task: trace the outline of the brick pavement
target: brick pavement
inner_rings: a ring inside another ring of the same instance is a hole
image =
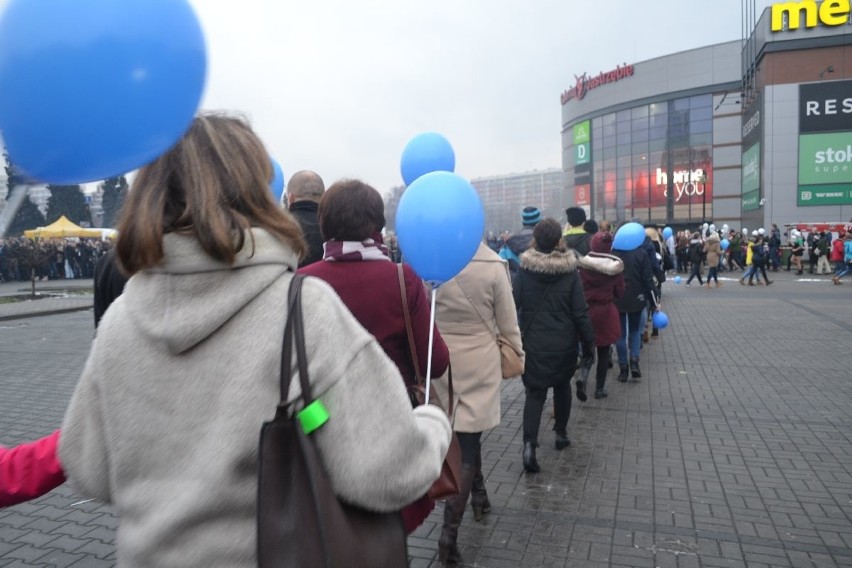
[[[720,290],[666,284],[663,304],[673,324],[642,350],[642,382],[623,384],[610,380],[608,400],[575,403],[568,431],[574,444],[562,453],[553,449],[552,422],[542,422],[539,475],[524,475],[520,461],[523,391],[518,380],[504,383],[502,424],[484,437],[483,458],[493,510],[482,524],[467,514],[458,538],[468,565],[491,568],[525,566],[572,567],[852,567],[852,388],[847,347],[852,339],[852,287],[803,281],[781,272],[772,288],[743,288],[728,280]],[[92,330],[91,311],[0,322],[0,441],[10,444],[46,434],[57,426],[85,357]],[[116,520],[108,506],[84,501],[65,486],[36,501],[0,511],[0,566],[109,566],[114,563],[113,536]],[[408,542],[413,567],[437,566],[435,551],[441,516],[440,506]]]

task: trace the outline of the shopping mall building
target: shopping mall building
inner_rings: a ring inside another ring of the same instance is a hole
[[[755,15],[753,25],[746,23],[748,38],[678,53],[635,64],[622,64],[596,75],[583,74],[561,95],[563,167],[568,202],[585,207],[595,219],[633,220],[693,228],[704,221],[751,228],[790,223],[847,222],[852,218],[852,19],[849,0],[781,2]]]

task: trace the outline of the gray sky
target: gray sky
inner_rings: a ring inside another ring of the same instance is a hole
[[[406,142],[422,131],[438,131],[450,139],[456,154],[456,172],[469,178],[561,166],[561,108],[558,95],[584,72],[597,72],[679,51],[741,38],[741,0],[676,0],[585,2],[574,0],[445,0],[388,2],[384,0],[289,2],[274,0],[241,0],[237,2],[193,1],[207,36],[210,66],[203,108],[240,110],[247,114],[288,178],[299,169],[314,169],[329,183],[342,177],[359,177],[383,192],[401,182],[399,159]]]
[[[456,172],[470,178],[561,166],[561,92],[575,83],[575,75],[605,71],[670,53],[741,38],[741,0],[647,0],[580,1],[576,0],[396,0],[284,2],[277,0],[240,0],[233,2],[190,0],[200,17],[208,43],[209,72],[202,108],[240,111],[248,116],[288,178],[299,169],[315,169],[328,184],[342,177],[359,177],[383,192],[400,183],[399,162],[403,147],[415,134],[437,130],[449,139],[456,153]],[[757,1],[758,9],[770,4],[769,0]]]

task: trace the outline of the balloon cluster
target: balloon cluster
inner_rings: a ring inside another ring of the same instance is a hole
[[[477,250],[484,231],[484,211],[478,194],[469,181],[453,173],[455,162],[453,149],[444,137],[435,133],[425,133],[415,137],[405,146],[401,161],[401,174],[407,186],[397,208],[395,223],[399,244],[406,260],[421,278],[436,286],[454,277],[470,262]]]
[[[201,98],[206,76],[206,48],[200,23],[187,0],[136,0],[132,1],[78,0],[63,3],[50,0],[10,0],[0,18],[0,127],[11,160],[31,178],[55,184],[74,184],[99,180],[127,173],[157,158],[179,140],[192,121]]]

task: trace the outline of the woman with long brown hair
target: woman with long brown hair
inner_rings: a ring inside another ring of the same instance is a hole
[[[132,278],[102,319],[87,362],[67,412],[60,440],[60,458],[70,481],[79,493],[113,503],[121,520],[117,540],[118,565],[139,566],[255,567],[258,440],[261,426],[276,414],[288,288],[305,245],[296,220],[276,205],[268,188],[273,171],[266,149],[244,121],[223,115],[198,116],[178,144],[138,173],[119,222],[118,260]],[[432,406],[412,410],[398,370],[325,283],[308,278],[302,287],[307,355],[313,392],[327,407],[331,418],[312,434],[336,494],[347,502],[375,511],[394,511],[425,492],[439,474],[452,432],[445,414]],[[289,399],[299,411],[299,387],[296,381]]]

